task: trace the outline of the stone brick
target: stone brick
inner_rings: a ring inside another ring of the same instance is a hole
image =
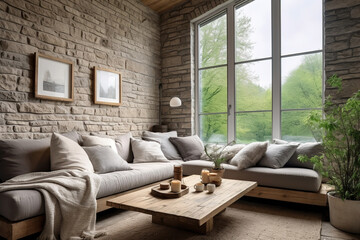
[[[28,102],[26,103],[20,103],[18,104],[19,110],[19,112],[36,113],[54,113],[54,107],[53,105],[38,103],[32,103]]]
[[[16,103],[8,102],[0,102],[0,112],[5,113],[17,112],[17,110]]]
[[[64,114],[70,113],[70,107],[62,106],[56,106],[55,109],[55,113]]]
[[[31,128],[30,126],[14,126],[14,132],[19,132],[23,133],[30,132]]]
[[[9,101],[22,102],[27,101],[27,95],[26,93],[14,92],[4,91],[0,91],[0,101]]]
[[[59,121],[58,125],[60,133],[61,132],[79,131],[85,131],[84,125],[83,122],[67,121]]]
[[[0,76],[0,90],[3,90],[12,91],[16,90],[17,82],[17,76],[14,75],[2,74]]]
[[[44,126],[42,127],[41,128],[41,132],[44,133],[58,132],[59,131],[57,126]]]

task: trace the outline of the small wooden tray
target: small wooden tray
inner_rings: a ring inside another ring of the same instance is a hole
[[[188,193],[189,191],[189,187],[183,184],[181,186],[181,191],[178,193],[171,192],[171,189],[162,190],[159,186],[153,187],[151,190],[151,194],[156,197],[167,199],[176,198],[178,198]]]

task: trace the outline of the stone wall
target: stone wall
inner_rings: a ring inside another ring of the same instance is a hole
[[[335,74],[336,74],[343,79],[343,91],[337,95],[337,91],[328,87],[326,89],[326,95],[332,95],[337,102],[343,102],[357,91],[360,89],[360,0],[354,0],[340,1],[338,0],[327,0],[325,3],[325,69],[327,78]]]
[[[194,83],[191,74],[191,26],[190,22],[194,19],[207,12],[217,6],[227,1],[224,0],[191,0],[161,15],[161,49],[162,71],[161,81],[163,85],[162,107],[161,111],[163,123],[168,125],[170,130],[177,130],[179,135],[183,136],[192,135],[193,131],[192,126],[194,126],[194,109],[193,111],[194,103]],[[182,101],[182,106],[178,108],[170,108],[169,103],[170,99],[175,96],[179,97]]]
[[[192,122],[194,118],[192,101],[194,100],[193,93],[193,79],[191,79],[191,47],[190,22],[195,18],[212,9],[225,1],[219,0],[209,0],[205,1],[195,0],[191,0],[176,8],[161,15],[161,45],[163,94],[162,103],[162,114],[163,122],[169,125],[170,129],[174,129],[178,131],[180,135],[190,135],[193,133]],[[348,0],[344,1],[338,0],[326,0],[325,3],[325,68],[327,77],[336,74],[344,79],[344,90],[341,94],[336,95],[334,90],[328,87],[325,93],[327,95],[334,95],[336,100],[342,102],[360,88],[360,0]],[[183,106],[179,108],[170,108],[168,102],[172,96],[179,96],[183,102]]]
[[[132,131],[135,136],[148,129],[153,125],[158,123],[158,86],[160,78],[160,37],[159,16],[150,9],[142,4],[140,0],[126,0],[122,1],[106,0],[0,0],[0,138],[4,139],[13,138],[40,138],[48,136],[54,131],[64,132],[74,130],[84,133],[93,132],[111,135]],[[34,55],[35,51],[74,62],[74,101],[70,103],[55,101],[34,99]],[[118,107],[103,105],[94,105],[93,100],[93,70],[94,66],[120,71],[122,75],[122,105]]]

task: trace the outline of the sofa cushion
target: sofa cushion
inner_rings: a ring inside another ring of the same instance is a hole
[[[144,131],[143,134],[142,138],[145,140],[150,141],[155,141],[160,143],[161,147],[161,149],[167,159],[172,160],[181,160],[182,158],[178,152],[176,148],[169,140],[170,137],[177,137],[177,132],[175,131],[168,132],[162,133],[152,132],[148,131]]]
[[[87,154],[94,168],[95,173],[104,173],[118,171],[131,170],[131,168],[128,163],[112,150],[110,146],[93,146],[91,147],[83,147],[83,148]]]
[[[35,190],[14,190],[12,191],[0,192],[0,215],[11,221],[18,221],[43,214],[44,214],[44,204],[43,199],[41,193]]]
[[[71,131],[71,132],[62,133],[60,134],[74,141],[80,145],[83,145],[83,141],[82,136],[75,131]]]
[[[50,151],[51,155],[51,170],[74,169],[84,170],[94,172],[94,169],[86,153],[80,145],[74,142],[68,138],[54,132],[51,139]]]
[[[237,166],[238,166],[239,169],[244,169],[250,167],[255,166],[262,157],[266,151],[267,150],[268,142],[254,142],[247,145],[242,149],[231,159],[230,164]]]
[[[192,135],[194,136],[180,137],[170,137],[169,139],[171,143],[173,143],[179,152],[185,162],[186,161],[200,159],[201,156],[204,152],[204,146],[201,140],[197,135]]]
[[[161,150],[161,144],[157,142],[141,140],[132,138],[131,141],[132,148],[134,156],[134,158],[133,162],[136,163],[158,162],[169,162],[168,158],[167,160],[166,158]]]
[[[94,136],[90,136],[84,135],[82,136],[83,140],[83,145],[86,146],[94,146],[98,145],[105,146],[110,146],[112,150],[116,153],[118,153],[115,143],[115,140],[110,138],[104,137]]]
[[[104,174],[100,174],[101,179],[102,179],[99,191],[97,197],[100,198],[131,189],[143,186],[148,184],[166,179],[173,177],[174,164],[178,164],[178,161],[170,161],[167,163],[136,163],[130,164],[132,170],[126,171],[108,173]]]
[[[120,135],[115,138],[116,147],[119,155],[125,160],[130,163],[133,162],[133,158],[134,158],[131,147],[131,140],[132,136],[131,132],[128,133]]]
[[[297,145],[285,144],[278,145],[274,144],[271,144],[267,149],[264,155],[261,160],[257,163],[257,166],[277,168],[283,167],[294,153],[296,151]]]
[[[28,139],[6,140],[0,140],[0,181],[2,182],[19,175],[32,172],[41,171],[50,171],[50,138],[45,139],[37,140]]]
[[[174,164],[180,164],[184,161],[174,160],[167,163],[150,163],[130,164],[132,170],[124,171],[119,171],[103,174],[98,174],[101,178],[101,182],[97,198],[100,198],[118,193],[146,185],[173,177],[173,168]],[[44,214],[44,202],[40,193],[35,190],[18,190],[14,191],[0,192],[0,215],[11,221],[18,221]]]
[[[315,171],[311,169],[301,168],[291,168],[285,167],[276,169],[264,167],[251,167],[246,169],[240,170],[235,166],[228,164],[222,164],[225,169],[224,178],[253,181],[258,182],[258,185],[262,186],[278,188],[282,188],[296,190],[316,192],[320,190],[321,182],[322,178],[320,174]],[[203,168],[212,169],[212,163],[208,161],[200,160],[196,160],[194,161],[185,162],[182,164],[184,176],[185,175],[199,174]]]

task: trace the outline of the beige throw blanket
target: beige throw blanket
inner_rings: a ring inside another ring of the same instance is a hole
[[[96,197],[100,184],[100,177],[95,174],[83,171],[75,170],[61,170],[50,172],[36,172],[18,176],[0,184],[0,192],[12,190],[29,189],[34,189],[40,192],[43,196],[45,203],[46,222],[43,231],[39,237],[40,240],[51,240],[56,239],[59,235],[61,240],[74,239],[92,239],[105,234],[95,232],[96,214]]]

